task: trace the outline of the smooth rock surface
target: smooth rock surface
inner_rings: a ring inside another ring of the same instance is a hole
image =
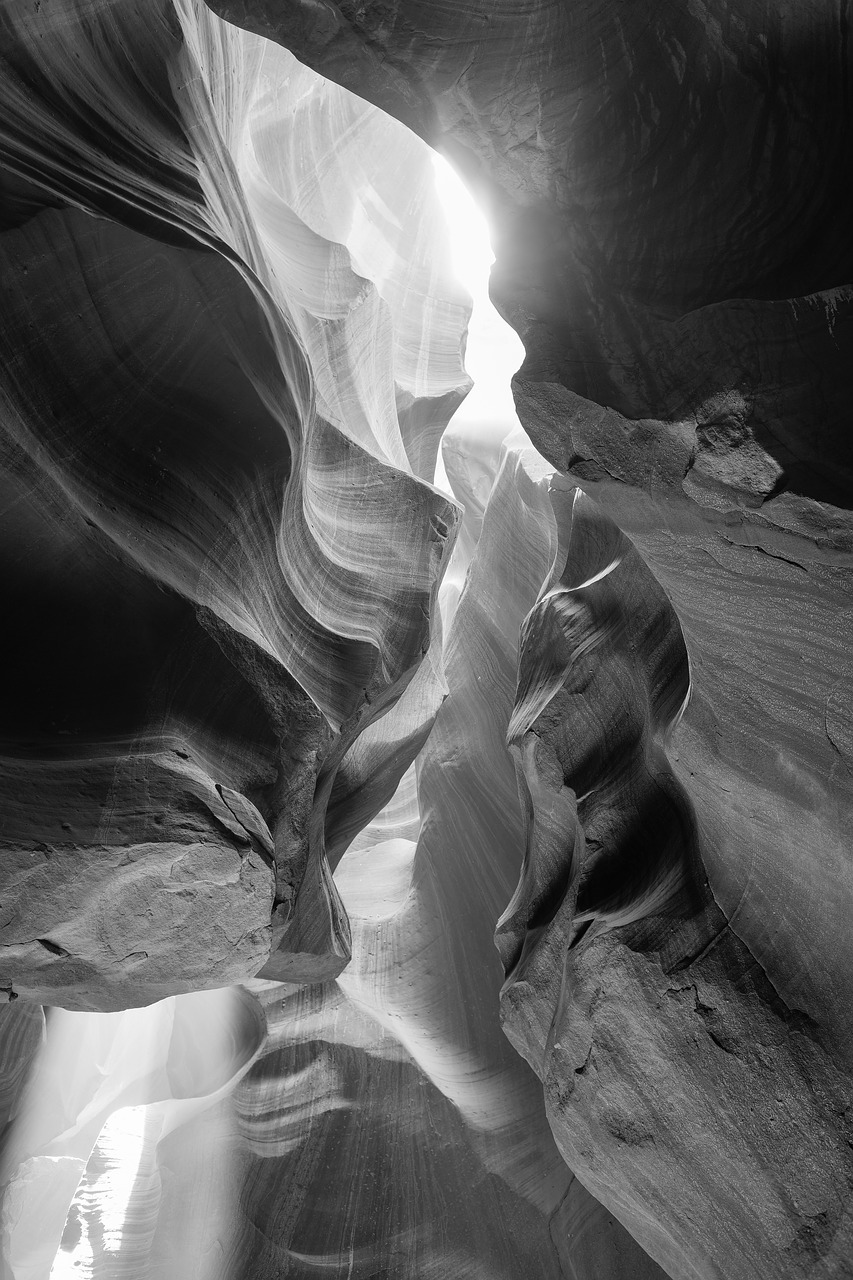
[[[563,617],[544,597],[528,620],[513,734],[530,831],[521,888],[497,934],[512,982],[504,998],[506,1029],[544,1079],[550,1121],[567,1162],[675,1277],[848,1275],[850,1168],[844,1128],[851,1067],[851,779],[849,756],[853,470],[847,421],[851,387],[851,152],[849,6],[829,0],[805,7],[722,0],[682,8],[590,3],[448,8],[440,4],[324,5],[217,0],[218,11],[281,40],[312,66],[394,113],[452,156],[487,201],[495,231],[494,299],[522,337],[527,355],[514,383],[520,419],[544,457],[599,504],[603,573],[625,534],[633,550],[602,582],[608,620]],[[573,549],[553,580],[579,588],[589,557]]]
[[[715,0],[679,8],[616,3],[466,6],[246,0],[15,4],[0,17],[3,513],[4,669],[15,674],[4,707],[0,989],[77,1008],[116,1009],[252,976],[313,986],[260,987],[269,1025],[235,1055],[222,1045],[188,1072],[207,1119],[144,1124],[121,1262],[162,1275],[515,1276],[529,1272],[603,1280],[832,1280],[852,1273],[850,1066],[853,1053],[851,602],[851,216],[848,5]],[[42,1129],[11,1131],[5,1249],[17,1267],[43,1275],[76,1181],[64,1244],[88,1240],[92,1272],[114,1248],[98,1222],[103,1179],[121,1169],[116,1103],[167,1108],[176,1095],[156,1005],[145,1033],[167,1080],[141,1068],[133,1035],[122,1041],[105,1095],[96,1052],[69,1096],[61,1068],[43,1075]],[[440,432],[469,383],[460,364],[468,304],[453,280],[425,148],[366,104],[378,103],[455,158],[487,202],[495,230],[494,295],[527,347],[514,391],[527,438],[449,441],[444,460],[456,503],[432,485]],[[14,1016],[7,1065],[12,1112],[36,1030]]]
[[[488,476],[489,502],[466,584],[447,631],[445,670],[448,692],[428,742],[387,808],[357,836],[334,870],[352,925],[352,961],[335,983],[298,990],[271,986],[259,992],[271,1030],[263,1054],[238,1086],[234,1099],[241,1139],[237,1197],[242,1220],[228,1264],[235,1275],[309,1275],[320,1267],[337,1276],[519,1276],[532,1267],[538,1275],[659,1280],[661,1271],[561,1162],[547,1123],[538,1081],[501,1032],[499,1009],[502,969],[492,941],[493,921],[511,892],[524,842],[524,825],[505,739],[514,699],[518,629],[546,570],[557,530],[547,518],[547,482],[553,471],[518,432],[488,459],[480,452],[473,475]],[[473,480],[458,448],[447,456],[447,473],[455,491]]]
[[[629,542],[579,489],[569,496],[558,488],[550,494],[560,536],[553,569],[523,627],[517,698],[509,735],[528,805],[528,843],[523,880],[498,932],[508,976],[503,998],[506,1032],[543,1079],[554,1133],[568,1161],[583,1170],[585,1184],[608,1203],[670,1274],[714,1274],[839,1275],[849,1263],[853,1228],[846,1188],[853,1178],[850,1071],[836,1048],[844,1018],[815,1020],[784,1000],[715,898],[703,858],[707,833],[667,756],[691,690],[687,651],[675,611]],[[812,948],[817,961],[832,962],[831,948]]]
[[[13,626],[4,629],[4,663],[16,676],[1,728],[11,797],[3,816],[5,916],[0,927],[0,978],[19,992],[68,1007],[113,1009],[254,975],[313,982],[338,974],[349,958],[349,927],[326,862],[326,839],[346,842],[386,801],[422,744],[444,692],[439,657],[417,672],[437,633],[432,607],[458,514],[431,484],[440,433],[469,384],[460,362],[468,303],[452,277],[428,150],[405,130],[300,66],[283,49],[220,22],[200,3],[88,6],[69,0],[34,10],[16,3],[3,16],[3,232],[0,238],[5,591]],[[35,859],[51,863],[37,882],[28,879]]]

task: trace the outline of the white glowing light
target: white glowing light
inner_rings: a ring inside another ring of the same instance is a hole
[[[223,1154],[227,1127],[215,1109],[252,1065],[263,1044],[265,1026],[259,1005],[238,987],[173,996],[146,1007],[114,1013],[51,1011],[47,1035],[15,1123],[11,1169],[15,1170],[5,1192],[0,1219],[0,1272],[18,1280],[94,1280],[135,1270],[141,1230],[156,1219],[161,1191],[157,1144],[176,1129],[192,1121],[191,1136],[173,1150],[172,1159],[182,1161],[182,1177],[192,1177],[214,1210],[172,1224],[168,1267],[161,1280],[193,1274],[203,1280],[216,1258],[209,1248],[211,1232],[220,1242],[231,1228],[223,1187]]]
[[[495,260],[491,245],[488,223],[459,177],[444,158],[437,154],[433,158],[437,190],[448,221],[454,270],[472,296],[473,308],[468,331],[465,367],[476,385],[453,420],[451,431],[457,433],[461,423],[476,424],[491,437],[500,440],[518,425],[508,381],[523,361],[524,350],[517,334],[499,315],[489,298],[489,278],[491,266]]]
[[[61,1247],[55,1258],[50,1273],[50,1280],[83,1280],[92,1274],[94,1267],[94,1254],[88,1236],[88,1222],[82,1218],[81,1223],[81,1237],[72,1250],[66,1251]]]
[[[517,334],[500,316],[489,297],[489,275],[494,259],[487,222],[457,174],[442,156],[433,156],[437,192],[445,212],[451,240],[452,263],[457,276],[472,296],[473,308],[468,327],[465,368],[475,385],[445,430],[434,478],[435,485],[464,506],[465,516],[454,554],[440,589],[439,603],[445,628],[449,626],[480,531],[482,517],[498,469],[502,442],[512,433],[520,431],[509,381],[524,359],[524,348]]]
[[[448,218],[452,241],[452,258],[454,270],[476,302],[487,296],[489,271],[495,259],[491,248],[488,224],[465,185],[451,166],[442,156],[436,153],[433,158],[437,191]]]
[[[100,1217],[104,1254],[117,1254],[121,1251],[124,1226],[143,1150],[145,1122],[147,1108],[141,1105],[121,1108],[109,1116],[97,1140],[96,1152],[107,1167],[97,1180],[79,1191],[75,1199],[79,1206],[80,1238],[70,1250],[59,1248],[50,1273],[50,1280],[67,1280],[68,1276],[80,1280],[93,1274],[94,1258],[89,1235],[88,1212],[96,1212]]]

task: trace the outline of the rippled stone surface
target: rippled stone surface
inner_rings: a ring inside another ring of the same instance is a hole
[[[524,339],[527,357],[513,384],[520,416],[534,443],[560,474],[555,495],[576,483],[598,506],[583,510],[584,537],[559,500],[565,558],[541,569],[550,584],[526,622],[511,740],[528,817],[527,855],[519,890],[497,933],[510,980],[503,999],[506,1030],[544,1080],[549,1118],[566,1160],[674,1276],[836,1276],[849,1268],[851,1164],[846,1140],[851,1054],[850,856],[851,456],[846,407],[851,393],[850,219],[847,6],[710,3],[679,10],[592,3],[454,9],[432,4],[308,5],[220,1],[216,8],[287,43],[302,58],[395,114],[451,154],[487,199],[496,230],[493,296]]]
[[[488,7],[244,0],[99,4],[9,4],[2,17],[1,363],[6,671],[16,673],[4,706],[0,974],[4,1005],[5,1261],[29,1280],[85,1238],[91,1263],[165,1276],[574,1276],[579,1280],[828,1279],[851,1274],[851,1100],[851,585],[849,52],[847,6],[713,2],[679,10],[594,2]],[[527,437],[448,440],[445,467],[459,506],[431,485],[440,433],[468,385],[460,362],[468,304],[452,280],[425,148],[362,101],[377,103],[453,156],[487,201],[496,232],[494,295],[527,347],[513,388]],[[47,1056],[31,1078],[44,1092],[27,1131],[20,1089],[42,1039],[35,1001],[110,1011],[256,976],[247,1031],[194,1058],[155,1005],[121,1024],[108,1070],[81,1030],[70,1076]],[[117,1235],[100,1210],[131,1136],[140,1149],[126,1220]],[[329,78],[318,82],[282,45]]]
[[[427,734],[443,691],[439,658],[413,680],[435,633],[432,603],[456,522],[456,507],[430,486],[440,433],[469,383],[460,363],[467,302],[452,278],[428,151],[410,133],[303,69],[284,50],[221,22],[202,5],[65,5],[9,7],[4,20],[3,324],[4,572],[12,626],[4,630],[5,663],[16,679],[5,708],[3,981],[22,995],[72,1007],[114,1009],[253,975],[315,981],[339,972],[349,957],[348,925],[326,861],[326,842],[346,842],[388,798]]]

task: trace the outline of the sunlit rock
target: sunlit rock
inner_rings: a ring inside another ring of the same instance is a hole
[[[594,1280],[832,1280],[849,1272],[853,1010],[850,597],[850,151],[846,16],[836,5],[557,5],[313,4],[235,0],[99,4],[10,4],[1,21],[0,391],[5,672],[0,884],[1,1093],[7,1113],[2,1249],[16,1280],[117,1269],[165,1278],[557,1276]],[[453,278],[427,150],[372,101],[453,156],[489,206],[497,256],[492,292],[526,344],[513,390],[526,437],[490,405],[448,433],[436,472],[441,432],[469,384],[461,362],[469,304]],[[198,990],[255,979],[234,1026]],[[31,1001],[133,1013],[53,1013],[40,1058],[42,1018]]]
[[[6,780],[0,978],[14,990],[47,1002],[111,1010],[253,975],[310,982],[336,975],[349,959],[349,928],[326,861],[326,840],[345,843],[387,800],[424,740],[444,692],[433,603],[458,516],[454,504],[431,487],[440,434],[469,384],[460,362],[467,301],[452,277],[428,150],[407,131],[299,66],[283,49],[218,21],[202,4],[89,8],[70,2],[37,12],[15,6],[5,18],[3,287],[4,571],[12,625],[4,630],[5,662],[16,674],[3,725]]]
[[[851,1224],[845,1189],[851,1176],[850,1079],[829,1028],[785,1002],[716,902],[702,858],[706,834],[667,755],[691,690],[686,646],[673,607],[627,540],[578,489],[569,499],[558,489],[550,495],[560,537],[554,567],[523,627],[517,699],[509,734],[528,808],[528,840],[523,879],[497,933],[508,974],[503,996],[506,1032],[543,1079],[554,1132],[568,1160],[582,1168],[588,1188],[609,1202],[671,1274],[729,1269],[745,1275],[773,1266],[777,1274],[795,1274],[819,1262],[831,1276],[850,1254]]]
[[[0,1120],[3,1126],[3,1136],[16,1117],[26,1081],[42,1043],[44,1031],[44,1016],[39,1006],[26,1001],[14,1000],[0,1006]]]
[[[554,548],[556,528],[548,516],[547,488],[554,471],[518,432],[476,470],[491,492],[474,558],[447,636],[445,670],[448,692],[426,746],[387,809],[360,833],[334,870],[352,925],[352,961],[335,984],[298,990],[273,986],[259,993],[272,1031],[262,1054],[234,1094],[245,1159],[240,1202],[245,1216],[230,1263],[234,1275],[310,1274],[321,1266],[330,1275],[453,1275],[515,1277],[531,1267],[541,1276],[610,1277],[614,1280],[658,1280],[662,1272],[562,1164],[544,1113],[539,1083],[502,1033],[498,1001],[504,974],[493,941],[493,923],[512,890],[524,844],[524,822],[505,740],[514,700],[519,626],[534,601]],[[460,474],[450,458],[447,473],[455,487]]]
[[[217,10],[284,42],[312,66],[392,112],[452,156],[487,200],[495,229],[493,296],[523,338],[527,357],[514,382],[518,412],[535,445],[560,474],[554,494],[578,484],[598,506],[574,505],[591,538],[560,508],[565,560],[543,566],[548,585],[526,621],[511,741],[529,819],[521,886],[497,934],[511,980],[504,999],[507,1032],[543,1077],[551,1123],[567,1162],[674,1276],[836,1276],[849,1267],[851,1165],[847,1139],[853,998],[850,714],[853,461],[847,424],[851,385],[850,129],[846,14],[831,0],[811,6],[726,3],[653,11],[625,3],[489,7],[488,13],[427,3],[324,7],[217,0]]]
[[[266,1037],[266,1022],[258,1002],[243,989],[232,988],[170,998],[145,1008],[112,1014],[76,1014],[57,1009],[50,1012],[46,1042],[21,1103],[19,1117],[0,1159],[4,1195],[0,1222],[3,1274],[14,1280],[31,1280],[67,1274],[98,1277],[106,1266],[147,1267],[163,1194],[167,1195],[171,1173],[158,1148],[170,1135],[217,1109],[255,1059]],[[187,1274],[187,1249],[212,1232],[227,1240],[229,1205],[215,1199],[206,1207],[200,1198],[194,1207],[197,1223],[187,1222],[181,1238],[173,1241],[175,1275]],[[226,1159],[227,1132],[220,1125],[207,1129],[206,1158],[220,1163]],[[64,1272],[61,1244],[67,1254],[76,1249],[77,1263]],[[210,1180],[197,1170],[197,1191],[210,1191]],[[201,1154],[188,1139],[186,1157]]]

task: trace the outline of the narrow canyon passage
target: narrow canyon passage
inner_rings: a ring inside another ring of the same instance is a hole
[[[462,593],[499,473],[511,477],[522,455],[547,473],[516,420],[508,383],[524,352],[488,302],[488,229],[450,169],[391,121],[309,72],[276,46],[233,32],[230,53],[258,78],[235,156],[265,260],[288,287],[287,316],[308,352],[324,413],[408,470],[414,460],[438,469],[439,485],[458,502],[463,523],[440,588],[442,626],[414,683],[408,721],[429,723],[443,698],[447,708],[385,807],[358,833],[336,866],[336,882],[349,922],[349,963],[338,979],[302,987],[262,978],[203,996],[181,995],[126,1013],[51,1012],[47,1041],[7,1150],[3,1255],[13,1276],[428,1275],[515,1276],[532,1264],[542,1276],[570,1274],[569,1239],[579,1220],[599,1219],[595,1252],[632,1251],[629,1236],[573,1183],[548,1130],[539,1084],[500,1031],[498,997],[503,976],[491,933],[517,876],[524,839],[512,768],[501,744],[513,697],[515,639],[508,622],[498,633],[477,615],[497,561],[510,573],[502,605],[518,622],[534,596],[547,553],[537,535],[516,562],[513,526],[497,516],[485,567]],[[140,314],[197,332],[211,305],[183,320],[167,287],[150,270]],[[391,200],[383,167],[387,148],[409,156],[408,224]],[[435,446],[454,404],[453,384],[466,387],[460,361],[463,330],[475,388]],[[223,37],[213,16],[197,17],[196,37],[213,46]],[[377,720],[372,751],[395,749],[395,727]],[[246,412],[224,385],[217,393],[219,418]],[[117,240],[112,252],[125,295],[133,280]],[[393,337],[393,383],[381,362],[386,338]],[[58,959],[76,952],[66,929],[55,944]],[[85,662],[91,623],[81,618],[83,654],[66,662]],[[74,706],[65,715],[75,738],[85,729]],[[137,659],[143,675],[159,658],[150,649]],[[488,653],[494,666],[486,683],[475,672]],[[162,433],[153,448],[159,459],[173,446]],[[90,700],[103,703],[101,667]],[[196,397],[215,375],[208,359]],[[467,319],[465,289],[475,294],[475,313]],[[136,902],[146,901],[146,881],[133,887]],[[45,701],[54,713],[57,689],[48,688]],[[233,735],[233,711],[219,712]],[[73,666],[64,683],[80,682]]]
[[[806,12],[730,0],[653,14],[618,0],[450,10],[441,5],[175,0],[13,0],[0,15],[0,561],[6,605],[0,787],[0,1270],[12,1280],[275,1280],[523,1280],[828,1280],[853,1275],[853,982],[851,558],[849,195],[841,177],[852,157],[847,3],[822,0]],[[465,174],[481,213],[441,154]]]

